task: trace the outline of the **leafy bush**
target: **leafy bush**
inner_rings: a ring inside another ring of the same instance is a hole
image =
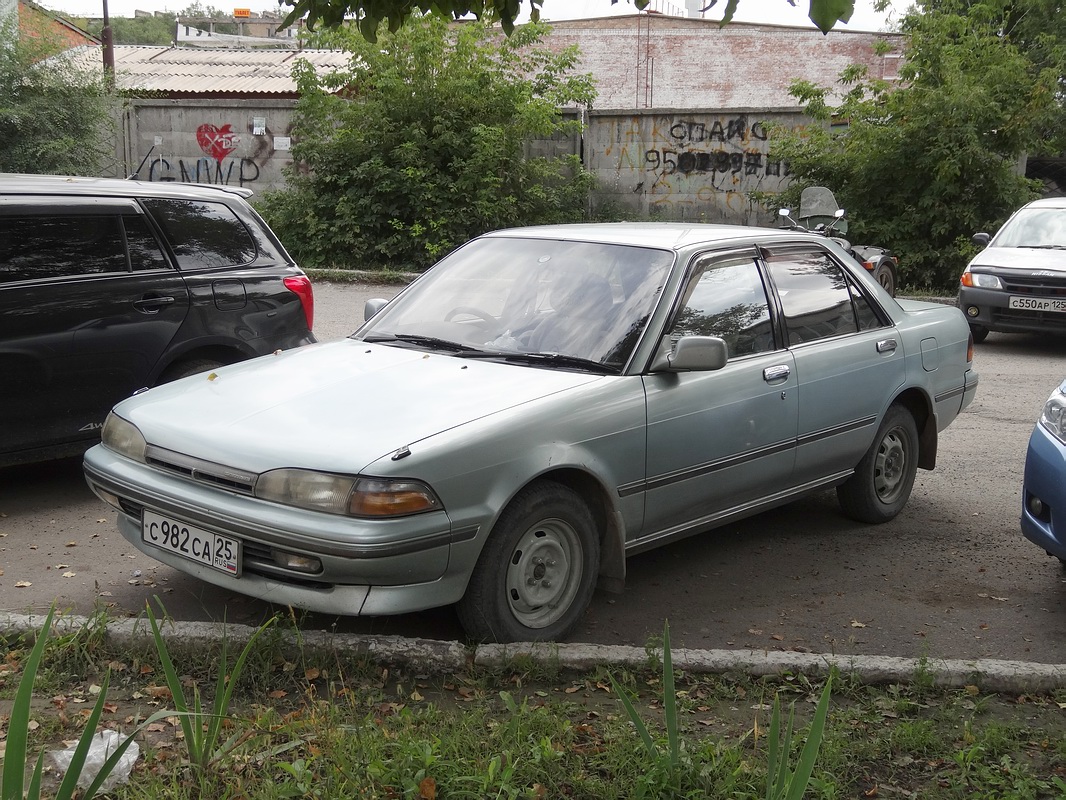
[[[320,78],[306,61],[294,70],[301,96],[294,119],[294,168],[287,173],[287,188],[266,194],[258,207],[298,259],[308,266],[342,264],[363,268],[422,269],[471,237],[503,226],[582,220],[592,179],[576,156],[532,157],[526,151],[530,143],[570,131],[577,122],[564,120],[559,108],[590,104],[594,96],[591,77],[572,74],[578,53],[573,47],[556,54],[538,46],[546,29],[539,25],[525,25],[508,38],[477,22],[450,27],[435,17],[422,17],[371,45],[352,28],[318,34],[310,44],[344,49],[352,55],[347,69]]]
[[[114,154],[111,142],[115,126],[111,110],[118,101],[107,89],[100,75],[78,69],[62,56],[56,56],[65,45],[43,28],[19,36],[14,18],[0,23],[0,67],[0,172],[96,175]]]
[[[999,0],[978,4],[953,0],[941,0],[903,19],[906,43],[898,86],[869,76],[864,69],[853,66],[840,75],[841,103],[834,107],[829,88],[796,81],[791,90],[814,119],[823,123],[801,132],[773,131],[771,138],[772,155],[788,160],[796,181],[782,200],[785,205],[807,185],[827,185],[850,215],[849,240],[890,247],[901,259],[902,282],[915,289],[955,289],[961,271],[975,250],[969,239],[976,231],[994,232],[1010,212],[1035,196],[1037,186],[1022,175],[1018,165],[1025,153],[1037,149],[1062,112],[1055,95],[1061,70],[1053,64],[1034,62],[1027,44],[1010,36],[1009,12],[1014,4]]]

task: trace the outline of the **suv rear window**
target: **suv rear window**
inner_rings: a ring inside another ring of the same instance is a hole
[[[248,264],[256,258],[257,248],[246,227],[230,208],[221,203],[205,201],[158,199],[146,199],[142,202],[152,213],[171,245],[179,268],[196,269]]]

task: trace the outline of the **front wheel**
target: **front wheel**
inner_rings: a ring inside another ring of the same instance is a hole
[[[592,597],[599,568],[600,543],[597,529],[589,509],[576,492],[560,484],[541,480],[523,489],[506,508],[491,532],[471,576],[466,593],[457,606],[459,619],[470,638],[476,641],[555,641],[564,638],[582,616]]]
[[[860,461],[853,475],[837,489],[838,499],[845,514],[858,521],[877,524],[891,520],[901,511],[909,498],[916,473],[919,447],[916,422],[910,412],[901,405],[891,405],[870,448]]]
[[[975,343],[981,343],[986,339],[990,331],[987,327],[975,324],[970,324],[969,327],[972,338]]]

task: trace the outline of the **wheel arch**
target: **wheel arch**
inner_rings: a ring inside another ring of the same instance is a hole
[[[234,363],[255,357],[255,353],[248,353],[234,346],[217,343],[204,344],[168,354],[168,358],[157,365],[152,381],[153,386],[159,383],[162,377],[167,371],[184,362],[199,360],[210,360],[225,365]]]
[[[919,448],[918,467],[927,470],[935,469],[938,441],[936,419],[931,402],[927,395],[919,389],[912,387],[905,390],[896,397],[892,403],[905,407],[914,419],[918,432]]]

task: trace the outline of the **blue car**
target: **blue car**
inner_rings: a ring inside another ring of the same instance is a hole
[[[1029,441],[1024,473],[1021,527],[1024,536],[1066,564],[1066,380],[1049,397]]]

